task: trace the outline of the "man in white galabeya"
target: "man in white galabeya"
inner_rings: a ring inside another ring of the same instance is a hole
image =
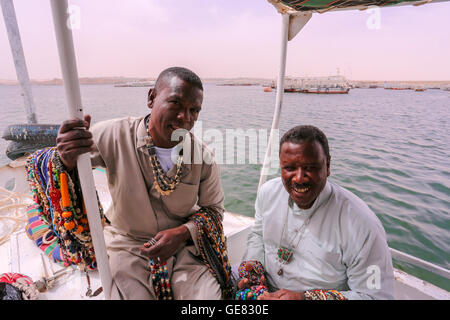
[[[297,126],[285,133],[280,142],[280,157],[281,177],[266,182],[259,190],[255,206],[255,222],[248,239],[248,246],[244,261],[259,260],[265,268],[267,283],[270,292],[259,296],[258,299],[321,300],[366,299],[393,299],[394,281],[392,261],[386,239],[386,234],[378,218],[362,200],[349,191],[326,179],[330,174],[330,155],[328,141],[324,133],[314,126]],[[239,284],[240,288],[246,287],[247,279],[243,279]]]

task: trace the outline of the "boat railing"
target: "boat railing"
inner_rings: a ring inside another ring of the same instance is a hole
[[[450,270],[444,268],[416,257],[392,248],[389,248],[393,259],[411,264],[415,266],[423,269],[428,271],[432,273],[443,277],[450,280]]]

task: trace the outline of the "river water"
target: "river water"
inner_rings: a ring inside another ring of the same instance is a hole
[[[329,140],[332,160],[330,179],[353,192],[366,202],[379,218],[386,230],[389,246],[446,268],[450,268],[450,92],[429,89],[423,92],[409,90],[395,91],[380,89],[352,89],[348,95],[313,95],[293,93],[285,93],[280,123],[280,135],[295,125],[311,124],[323,129]],[[225,140],[224,145],[230,145],[226,134],[240,129],[247,133],[256,132],[260,140],[271,126],[276,92],[265,93],[261,86],[217,86],[213,84],[205,84],[203,109],[200,114],[202,133],[221,132]],[[246,151],[244,163],[238,164],[238,160],[231,161],[224,147],[216,152],[223,150],[222,182],[225,193],[225,206],[228,211],[250,216],[254,215],[254,204],[264,150],[260,145],[258,161],[251,158],[252,140],[238,141],[235,147],[244,145]],[[146,102],[146,88],[115,87],[111,85],[87,85],[81,87],[85,113],[92,114],[93,122],[116,117],[144,115],[147,111]],[[65,119],[66,107],[63,86],[32,86],[39,123],[59,123]],[[0,131],[10,124],[27,122],[19,86],[0,86]],[[395,262],[396,267],[450,290],[449,281],[407,264]],[[8,163],[4,152],[8,143],[0,140],[0,165]]]

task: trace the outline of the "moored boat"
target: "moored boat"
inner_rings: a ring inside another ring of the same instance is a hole
[[[155,83],[155,81],[138,81],[134,82],[118,83],[114,84],[114,87],[154,87]]]
[[[291,93],[300,92],[300,89],[296,88],[285,88],[284,91],[285,92]]]
[[[349,88],[341,87],[313,87],[311,88],[302,88],[300,91],[300,93],[323,94],[348,94],[350,89]]]

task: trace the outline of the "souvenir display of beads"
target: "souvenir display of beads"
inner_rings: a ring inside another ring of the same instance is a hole
[[[159,263],[155,263],[155,261],[151,259],[149,262],[149,266],[152,277],[152,282],[155,293],[158,300],[172,300],[172,295],[169,277],[166,262]]]
[[[261,295],[269,289],[264,285],[264,277],[265,271],[263,265],[259,261],[255,260],[248,260],[242,262],[238,268],[240,281],[245,278],[249,280],[250,288],[241,289],[236,292],[235,296],[235,300],[255,300]]]
[[[75,171],[73,177],[66,172],[55,147],[39,150],[28,157],[26,166],[27,176],[35,205],[28,208],[28,215],[27,234],[37,245],[43,251],[56,262],[66,265],[75,264],[83,271],[96,269],[95,255],[79,182],[71,179],[79,179]],[[102,222],[106,221],[100,201],[99,206]]]
[[[148,128],[148,123],[150,116],[145,120],[145,124],[147,129],[146,145],[150,159],[150,162],[154,178],[154,185],[156,189],[161,195],[165,196],[170,194],[174,191],[181,180],[181,176],[183,165],[183,156],[179,155],[177,160],[176,167],[176,172],[174,177],[168,177],[162,168],[156,154],[155,145],[154,147],[153,141]]]
[[[313,290],[309,290],[305,291],[304,295],[306,300],[347,300],[339,291],[333,290],[325,290],[315,289]]]
[[[211,209],[205,208],[201,208],[198,212],[193,214],[190,219],[196,225],[198,232],[198,238],[197,240],[201,255],[204,262],[212,274],[219,282],[222,292],[223,298],[228,298],[232,297],[233,287],[231,276],[231,268],[227,253],[226,239],[224,235],[222,223],[218,216],[220,216]]]

